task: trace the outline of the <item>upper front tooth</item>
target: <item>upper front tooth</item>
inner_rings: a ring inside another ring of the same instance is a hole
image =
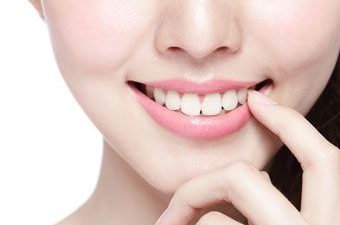
[[[244,104],[245,103],[247,99],[247,95],[248,93],[246,88],[241,88],[243,89],[240,89],[237,93],[238,102],[241,104]]]
[[[199,97],[195,94],[189,93],[182,95],[181,104],[181,111],[185,114],[192,116],[196,116],[200,115],[201,105]]]
[[[229,90],[224,93],[222,97],[222,105],[224,109],[224,110],[228,110],[228,111],[233,109],[236,108],[238,101],[237,95],[235,90]]]
[[[156,102],[157,102],[163,105],[164,103],[167,108],[171,110],[181,110],[185,114],[192,116],[198,116],[201,110],[203,115],[217,115],[225,110],[230,111],[237,107],[238,101],[242,104],[246,103],[248,90],[244,88],[237,91],[235,90],[229,90],[225,92],[222,97],[220,93],[211,93],[206,95],[203,99],[202,104],[200,101],[200,97],[193,93],[186,93],[181,96],[177,91],[169,90],[166,92],[158,88],[154,88],[153,94]],[[224,110],[221,110],[223,106]]]
[[[165,103],[165,97],[166,97],[165,93],[162,89],[156,88],[154,90],[154,97],[156,102],[162,105]]]
[[[165,98],[165,104],[168,109],[173,110],[179,110],[181,107],[181,99],[179,93],[178,93],[175,91],[169,90]]]
[[[202,114],[205,115],[217,115],[220,113],[221,109],[221,95],[218,93],[213,93],[211,94],[207,94],[204,99],[202,103]]]

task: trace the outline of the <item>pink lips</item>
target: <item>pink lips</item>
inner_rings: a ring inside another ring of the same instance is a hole
[[[222,137],[235,132],[242,128],[249,120],[251,116],[247,103],[244,104],[238,107],[233,110],[221,115],[211,116],[188,116],[176,111],[172,111],[152,100],[134,86],[129,84],[130,87],[136,95],[138,101],[150,116],[163,127],[177,134],[187,138],[198,139],[214,139]],[[165,81],[147,83],[147,85],[167,90],[169,89],[181,92],[204,94],[214,92],[224,92],[229,89],[233,89],[248,88],[257,84],[254,82],[222,81],[211,81],[203,84],[199,84],[188,81],[170,80]],[[260,90],[265,92],[266,86]]]

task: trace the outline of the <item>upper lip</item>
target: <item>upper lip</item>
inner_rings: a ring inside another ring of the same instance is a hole
[[[201,83],[198,83],[186,80],[174,79],[170,79],[166,80],[156,81],[145,83],[143,84],[154,88],[158,88],[168,90],[173,90],[182,93],[194,93],[199,94],[218,93],[222,93],[227,91],[231,89],[238,90],[244,88],[249,88],[254,86],[260,82],[255,81],[251,81],[245,82],[247,81],[225,80],[212,80]]]

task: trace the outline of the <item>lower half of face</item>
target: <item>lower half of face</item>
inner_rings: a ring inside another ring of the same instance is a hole
[[[236,160],[246,160],[261,170],[266,165],[282,145],[279,139],[251,116],[238,128],[218,136],[213,129],[209,139],[200,131],[196,132],[180,129],[193,129],[182,120],[185,113],[160,104],[145,92],[144,97],[151,101],[151,107],[161,107],[165,110],[177,114],[172,120],[178,128],[171,128],[160,121],[168,118],[157,120],[140,102],[128,81],[136,81],[142,83],[172,79],[198,81],[214,79],[225,80],[253,81],[257,83],[266,80],[271,80],[271,89],[268,95],[280,103],[293,108],[305,115],[312,106],[327,84],[338,57],[340,44],[340,2],[336,0],[316,0],[300,2],[285,0],[259,4],[254,0],[243,3],[226,3],[217,7],[213,1],[206,5],[185,1],[175,4],[159,0],[152,0],[147,3],[140,3],[133,1],[103,0],[92,1],[90,0],[80,3],[76,0],[44,0],[44,8],[54,50],[61,73],[74,96],[86,113],[115,151],[119,154],[150,184],[164,193],[172,193],[184,182],[200,174],[223,167]],[[213,55],[216,46],[217,40],[228,40],[225,44],[235,48],[232,53]],[[204,53],[206,57],[197,64],[191,63]],[[181,50],[169,54],[168,49],[174,46]],[[211,38],[197,38],[203,32]],[[192,117],[213,117],[217,115],[197,115]],[[194,138],[189,134],[199,134]],[[227,113],[237,110],[239,106]]]

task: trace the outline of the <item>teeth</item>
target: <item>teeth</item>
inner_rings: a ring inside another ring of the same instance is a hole
[[[179,110],[181,107],[181,98],[179,94],[175,91],[169,90],[165,98],[165,104],[168,109],[173,110]]]
[[[165,103],[165,99],[166,95],[165,95],[164,91],[158,88],[155,88],[153,94],[156,102],[162,105]]]
[[[224,109],[224,110],[228,110],[228,111],[232,110],[237,107],[238,102],[238,98],[235,90],[230,90],[226,92],[225,92],[222,97],[222,105]]]
[[[202,103],[202,114],[205,115],[218,115],[221,111],[221,95],[218,93],[213,93],[211,94],[207,94],[204,99]]]
[[[201,105],[199,97],[195,94],[189,93],[183,95],[181,101],[181,111],[185,114],[192,116],[196,116],[200,115]]]
[[[248,90],[244,88],[240,89],[237,93],[238,102],[241,104],[244,104],[247,100],[247,98]]]
[[[243,104],[247,101],[248,93],[248,89],[244,88],[237,91],[235,90],[229,90],[222,94],[218,93],[211,93],[206,95],[201,102],[199,96],[193,93],[187,93],[181,94],[177,92],[172,90],[164,91],[159,88],[146,87],[146,92],[149,97],[154,99],[158,104],[165,105],[170,110],[180,110],[184,114],[191,116],[199,116],[200,114],[209,116],[225,114],[228,111],[235,109],[238,105],[238,103]]]

